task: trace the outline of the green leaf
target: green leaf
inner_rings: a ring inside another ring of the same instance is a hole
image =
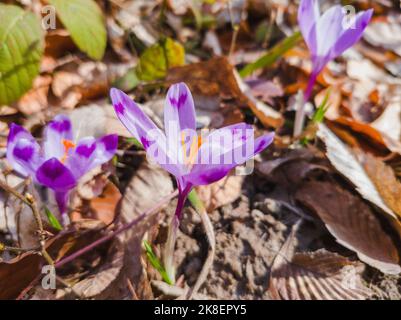
[[[10,104],[15,101],[31,88],[33,80],[39,72],[41,58],[44,50],[43,31],[39,20],[33,13],[25,11],[18,6],[10,5],[0,4],[0,105]]]
[[[312,122],[315,123],[319,123],[323,122],[325,115],[330,106],[329,103],[330,91],[328,91],[325,96],[322,102],[318,108],[317,109],[312,118]]]
[[[148,241],[144,240],[143,242],[147,257],[152,266],[159,272],[165,282],[171,285],[175,284],[174,283],[169,277],[165,269],[158,258],[154,253],[152,248]]]
[[[44,207],[45,212],[50,223],[52,227],[59,231],[61,231],[63,228],[59,221],[58,220],[53,214],[47,207]]]
[[[133,90],[140,82],[136,73],[136,72],[135,68],[131,68],[121,77],[116,80],[113,84],[113,86],[125,92],[127,92]]]
[[[185,65],[185,50],[181,44],[169,38],[168,38],[146,49],[141,56],[138,65],[136,69],[136,73],[139,79],[145,81],[152,81],[163,78],[166,76],[168,68]]]
[[[97,60],[101,60],[105,52],[107,41],[107,33],[105,23],[105,19],[100,8],[94,0],[48,0],[48,3],[54,6],[56,10],[56,13],[63,24],[69,32],[73,40],[80,50],[86,53],[91,58]]]
[[[256,61],[245,66],[240,72],[241,77],[245,77],[251,74],[258,69],[270,66],[276,62],[279,58],[289,50],[293,48],[302,38],[301,32],[295,32],[294,34],[286,38],[280,42],[271,49],[264,55]]]

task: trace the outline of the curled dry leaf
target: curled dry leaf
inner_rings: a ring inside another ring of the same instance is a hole
[[[283,119],[280,113],[253,97],[251,91],[239,76],[237,72],[225,57],[216,57],[207,61],[170,69],[167,78],[168,83],[174,83],[182,81],[188,84],[198,105],[204,105],[206,109],[217,109],[223,100],[234,100],[236,107],[249,107],[255,114],[258,119],[266,126],[278,127],[283,124]],[[233,110],[230,106],[229,110],[231,114]]]
[[[331,183],[312,181],[304,183],[302,187],[297,190],[296,195],[297,200],[317,214],[323,221],[329,231],[341,245],[357,253],[358,257],[364,262],[378,269],[384,273],[393,274],[397,274],[401,272],[400,259],[397,247],[382,225],[380,220],[376,216],[373,211],[364,201],[339,187]]]
[[[375,186],[354,154],[335,134],[324,125],[320,123],[317,136],[323,140],[326,146],[326,150],[327,156],[334,167],[343,175],[355,185],[356,189],[362,196],[362,197],[371,202],[395,219],[397,217],[393,212],[385,203],[381,197]]]
[[[208,213],[222,206],[229,204],[233,202],[240,197],[243,183],[244,177],[240,175],[230,175],[212,184],[198,187],[197,190],[198,195],[204,204]]]

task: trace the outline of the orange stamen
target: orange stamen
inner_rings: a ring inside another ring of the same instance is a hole
[[[182,145],[184,153],[184,163],[187,164],[193,164],[194,161],[200,147],[202,143],[202,138],[200,135],[193,139],[192,139],[190,148],[189,152],[189,156],[187,156],[185,140],[185,136],[183,132],[182,134]]]
[[[61,161],[63,164],[66,160],[68,156],[69,150],[73,148],[75,148],[76,145],[70,140],[64,139],[63,138],[62,143],[64,147],[64,154],[62,158],[61,157]]]

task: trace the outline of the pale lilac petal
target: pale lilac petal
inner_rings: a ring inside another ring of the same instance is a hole
[[[194,103],[192,95],[189,89],[185,83],[179,83],[171,86],[168,91],[166,98],[164,112],[164,123],[166,135],[168,137],[172,130],[180,132],[185,129],[196,130],[196,119]]]
[[[316,50],[316,32],[315,25],[320,18],[320,14],[319,5],[317,0],[302,0],[299,6],[298,15],[298,22],[303,36],[310,50],[313,52]]]
[[[67,160],[66,165],[74,175],[77,180],[87,172],[96,167],[110,160],[114,155],[117,149],[118,141],[118,135],[108,135],[96,140],[96,139],[92,137],[87,137],[80,140],[77,145],[71,156]]]
[[[344,30],[340,37],[337,40],[330,53],[330,58],[333,59],[341,55],[345,51],[355,44],[355,43],[359,41],[362,36],[364,31],[368,25],[372,17],[373,13],[373,9],[370,10],[359,12],[355,18],[355,24],[352,26]]]
[[[62,115],[57,115],[46,127],[44,134],[44,141],[43,146],[45,159],[49,159],[54,157],[58,159],[62,159],[65,155],[65,151],[66,152],[63,141],[73,141],[72,125],[70,120],[68,116]]]
[[[40,147],[36,141],[29,132],[22,127],[13,123],[11,123],[10,130],[7,145],[7,159],[8,161],[15,171],[24,176],[34,176],[35,171],[42,161],[40,153]]]
[[[152,131],[158,131],[159,129],[154,123],[141,109],[130,97],[120,90],[112,88],[110,92],[111,99],[115,110],[118,117],[123,124],[134,137],[143,144],[146,149],[147,142],[142,140],[146,139],[147,132]]]
[[[141,142],[147,152],[147,155],[154,161],[162,166],[166,170],[174,175],[180,175],[180,170],[177,166],[178,161],[176,159],[179,149],[167,148],[167,143],[165,134],[157,127],[132,99],[128,97],[125,93],[120,90],[113,88],[110,93],[111,99],[118,117],[123,124],[137,140]]]
[[[195,164],[190,174],[184,177],[185,181],[193,185],[204,185],[212,183],[219,180],[228,174],[233,168],[246,162],[258,153],[262,152],[265,148],[271,144],[274,138],[274,132],[269,134],[266,134],[254,140],[251,152],[246,152],[245,156],[237,157],[236,155],[240,153],[245,146],[245,142],[234,149],[227,151],[221,157],[222,161],[219,163],[203,164],[201,163]],[[235,160],[230,162],[225,161],[226,157]]]
[[[72,189],[76,184],[76,180],[73,175],[71,171],[56,158],[51,158],[43,163],[38,169],[36,175],[37,181],[41,184],[56,191],[66,191]]]
[[[335,5],[326,11],[321,17],[316,24],[317,51],[313,53],[315,56],[322,57],[328,56],[332,47],[333,47],[337,40],[343,32],[343,23],[345,20],[345,13],[343,8],[339,5]]]

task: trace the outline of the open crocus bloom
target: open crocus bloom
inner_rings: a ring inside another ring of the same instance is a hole
[[[263,150],[273,141],[274,133],[265,134],[254,140],[254,132],[252,126],[244,123],[240,123],[213,131],[205,137],[198,136],[196,129],[195,110],[192,96],[187,86],[183,83],[172,85],[166,96],[164,115],[164,132],[155,125],[134,101],[121,91],[117,89],[111,89],[111,98],[116,112],[119,119],[138,141],[142,143],[148,155],[162,167],[176,177],[180,193],[188,193],[193,186],[209,184],[224,177],[236,166],[244,163],[255,155]]]
[[[298,20],[302,34],[307,44],[312,56],[313,69],[307,90],[305,92],[305,100],[309,99],[314,84],[318,75],[329,61],[334,59],[339,56],[346,50],[359,41],[373,14],[373,9],[360,12],[356,16],[347,15],[346,7],[335,5],[321,15],[319,8],[318,0],[301,0],[298,13]]]
[[[111,98],[116,112],[119,119],[137,140],[141,142],[149,157],[167,171],[176,177],[179,193],[176,211],[170,229],[165,249],[164,260],[166,271],[170,278],[174,283],[174,271],[173,256],[175,241],[183,207],[188,194],[194,186],[209,184],[221,179],[228,174],[231,169],[244,163],[263,150],[272,142],[274,137],[273,133],[265,134],[255,139],[252,126],[244,123],[240,123],[216,130],[205,136],[198,136],[196,129],[195,109],[191,93],[184,83],[172,85],[167,94],[164,111],[164,132],[157,127],[147,116],[136,103],[120,90],[116,89],[111,89]]]
[[[31,176],[34,182],[54,190],[55,198],[61,214],[65,214],[67,210],[68,195],[70,190],[76,186],[78,179],[90,170],[110,160],[116,152],[118,141],[118,135],[107,135],[97,139],[93,137],[86,137],[81,139],[77,143],[73,142],[73,138],[72,125],[69,118],[63,115],[58,115],[47,126],[44,133],[44,141],[41,147],[29,132],[22,127],[13,123],[11,124],[8,138],[7,149],[7,157],[8,161],[17,172],[26,177]]]

